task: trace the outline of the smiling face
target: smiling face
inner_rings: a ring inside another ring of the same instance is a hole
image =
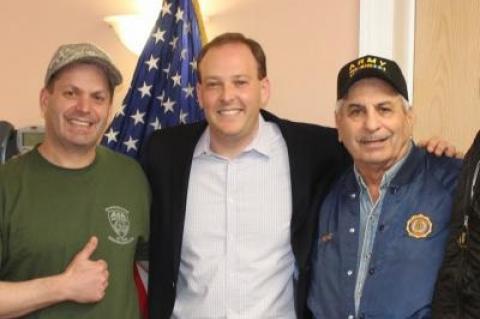
[[[406,110],[400,95],[388,84],[380,79],[368,78],[356,82],[349,90],[335,116],[340,138],[352,156],[357,167],[366,169],[379,168],[385,171],[392,166],[406,154],[413,128],[414,116],[411,110]]]
[[[229,145],[235,147],[245,147],[252,141],[258,129],[259,111],[267,103],[270,92],[269,82],[267,78],[259,79],[257,62],[250,50],[244,43],[230,43],[210,48],[199,65],[201,80],[197,85],[197,92],[200,104],[203,109],[210,128],[212,149],[217,145]]]
[[[45,138],[42,147],[61,154],[69,151],[89,153],[94,152],[96,145],[106,126],[111,106],[112,98],[106,76],[103,70],[94,64],[73,64],[59,71],[52,83],[41,91],[40,98],[41,109],[45,120]]]

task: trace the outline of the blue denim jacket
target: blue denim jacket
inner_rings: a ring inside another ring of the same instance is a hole
[[[438,270],[443,257],[445,244],[448,234],[448,225],[456,180],[462,161],[449,158],[437,158],[414,146],[405,162],[389,185],[383,201],[367,277],[365,281],[357,318],[355,314],[354,294],[358,253],[358,228],[360,223],[359,212],[359,187],[352,168],[338,180],[324,201],[320,213],[318,235],[313,253],[312,266],[312,279],[307,304],[317,319],[358,318],[410,319],[430,318],[432,294]],[[430,231],[421,226],[432,226]],[[416,223],[423,219],[423,224]]]

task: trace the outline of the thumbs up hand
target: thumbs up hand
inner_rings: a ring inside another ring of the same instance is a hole
[[[100,301],[104,297],[106,289],[108,285],[108,279],[109,275],[107,263],[103,260],[98,260],[94,261],[90,259],[91,256],[98,246],[98,237],[92,236],[82,250],[77,253],[67,267],[63,274],[65,285],[65,292],[68,300],[80,303],[91,303]]]

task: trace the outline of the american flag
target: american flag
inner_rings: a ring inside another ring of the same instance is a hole
[[[116,115],[102,140],[103,145],[137,159],[143,144],[152,132],[162,128],[199,121],[204,117],[203,113],[198,104],[195,89],[197,81],[197,67],[196,58],[201,50],[202,38],[205,39],[198,3],[196,0],[164,0],[161,11],[150,36],[140,56],[127,94],[123,101],[121,109]]]

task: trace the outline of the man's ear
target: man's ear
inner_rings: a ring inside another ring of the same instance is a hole
[[[43,88],[40,92],[39,100],[41,112],[43,117],[44,117],[46,111],[49,103],[50,93],[49,93],[47,88]]]
[[[416,122],[416,116],[414,110],[413,112],[413,107],[410,107],[406,112],[408,125],[412,135],[413,133],[413,129],[414,125]]]
[[[270,98],[271,86],[270,82],[267,76],[266,78],[262,79],[260,84],[261,86],[261,99],[262,107],[264,107],[267,105]]]
[[[341,116],[339,113],[339,111],[335,111],[334,114],[335,120],[335,124],[337,129],[338,139],[339,142],[342,143],[341,132],[340,134],[339,126],[340,126],[339,124]]]
[[[198,81],[197,80],[196,89],[197,97],[199,104],[200,108],[203,109],[203,97],[201,88],[202,84]]]
[[[412,108],[410,108],[409,113],[409,119],[411,122],[412,127],[416,122],[416,115]]]

